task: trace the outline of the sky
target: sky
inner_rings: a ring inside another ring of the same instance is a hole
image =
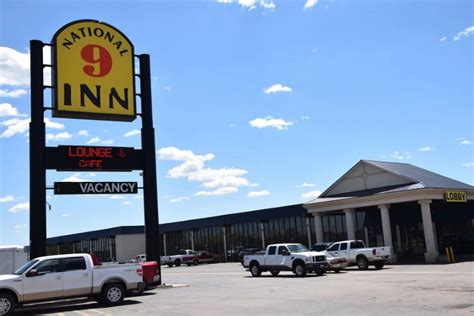
[[[320,194],[361,159],[410,163],[472,185],[474,181],[473,129],[474,45],[474,3],[468,0],[402,1],[306,0],[201,0],[172,1],[130,0],[112,1],[0,0],[0,245],[27,245],[29,240],[29,161],[28,124],[30,115],[29,40],[36,39],[49,44],[56,30],[77,19],[96,19],[117,27],[133,42],[136,54],[149,54],[151,61],[153,116],[155,130],[159,219],[163,223],[307,202]],[[143,194],[92,196],[55,195],[47,189],[47,236],[51,237],[118,226],[143,224]],[[70,145],[96,145],[140,147],[140,119],[130,122],[113,122],[54,118],[46,111],[47,146]],[[58,181],[136,181],[142,184],[140,172],[60,172],[48,170],[47,187]],[[46,89],[44,105],[51,106],[50,90]],[[51,82],[46,72],[45,83]]]

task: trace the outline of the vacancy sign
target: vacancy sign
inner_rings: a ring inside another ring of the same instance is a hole
[[[54,182],[54,194],[133,194],[137,193],[137,182]]]
[[[66,25],[53,35],[53,50],[54,90],[53,97],[53,116],[58,117],[103,120],[132,121],[136,118],[134,67],[134,50],[133,45],[125,35],[113,26],[94,20],[79,20]]]

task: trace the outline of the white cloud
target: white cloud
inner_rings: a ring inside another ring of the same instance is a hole
[[[104,140],[100,142],[101,144],[108,145],[112,145],[114,141],[111,139],[107,140]]]
[[[235,124],[231,124],[230,123],[229,128],[233,128],[238,126]]]
[[[81,173],[76,173],[60,181],[63,182],[94,182],[91,180],[89,180],[81,178],[80,179]]]
[[[303,193],[301,196],[301,198],[306,199],[313,199],[319,197],[319,196],[322,192],[318,190],[313,190],[315,191],[306,192],[308,193]]]
[[[218,3],[228,4],[232,3],[232,0],[217,0]]]
[[[308,120],[311,118],[308,116],[302,116],[301,119],[304,120]]]
[[[274,9],[276,6],[273,1],[274,0],[261,0],[259,4],[265,9]]]
[[[124,134],[124,137],[128,137],[141,134],[141,131],[139,130],[132,130]]]
[[[456,34],[453,38],[454,41],[458,41],[459,40],[463,37],[469,37],[473,35],[474,33],[474,26],[471,26],[464,29],[464,30]]]
[[[314,6],[318,3],[318,0],[307,0],[304,6],[304,9],[308,9],[313,7]]]
[[[21,86],[29,86],[30,82],[29,83],[30,75],[29,71],[30,65],[30,58],[28,53],[22,53],[10,48],[6,47],[0,47],[0,85]]]
[[[396,159],[401,160],[406,160],[411,158],[411,154],[408,152],[402,153],[398,151],[395,151],[391,156]]]
[[[131,202],[127,201],[123,201],[122,204],[125,205],[130,206],[133,204]]]
[[[277,129],[280,130],[287,130],[288,126],[292,126],[293,122],[286,121],[282,119],[276,119],[271,116],[267,116],[266,118],[257,118],[248,122],[253,127],[261,129],[262,128],[272,127]]]
[[[0,138],[8,138],[13,136],[16,134],[23,134],[27,132],[29,128],[29,124],[30,120],[29,118],[25,119],[22,119],[15,118],[0,122],[0,124],[5,126],[8,128],[0,134]]]
[[[15,89],[11,90],[7,89],[0,89],[0,97],[11,98],[15,98],[19,97],[28,93],[28,91],[24,89]]]
[[[29,202],[25,202],[23,203],[19,203],[13,206],[9,209],[9,212],[15,213],[29,210],[30,206],[30,204]]]
[[[94,173],[89,173],[88,176],[90,177],[94,177],[97,175]]]
[[[113,195],[108,198],[112,199],[124,199],[125,197],[121,195]]]
[[[440,40],[441,42],[446,40],[447,38],[448,37],[444,37],[440,38]]]
[[[292,88],[291,88],[288,86],[284,86],[281,84],[275,84],[270,87],[264,89],[264,92],[267,94],[275,93],[280,92],[292,92]]]
[[[7,103],[1,103],[0,106],[0,117],[10,116],[14,116],[15,117],[19,115],[17,108],[13,107],[11,104]]]
[[[143,195],[137,195],[139,196],[134,196],[134,199],[143,199]]]
[[[169,202],[173,203],[177,203],[185,200],[189,200],[191,198],[187,197],[183,196],[184,197],[178,197],[170,199]]]
[[[304,182],[303,184],[299,185],[299,187],[315,187],[315,184]]]
[[[60,215],[63,217],[69,217],[73,215],[70,213],[64,213]]]
[[[214,159],[216,157],[212,153],[204,155],[195,155],[192,151],[188,150],[181,150],[175,147],[166,147],[156,151],[159,155],[159,159],[163,160],[184,161],[192,160],[195,161],[206,161]]]
[[[471,141],[463,138],[459,139],[459,144],[462,145],[470,145],[471,143]]]
[[[228,194],[237,192],[239,188],[235,187],[221,187],[216,190],[212,191],[200,191],[194,194],[194,196],[216,196]]]
[[[425,152],[432,151],[433,149],[433,148],[429,146],[425,146],[417,149],[419,150],[417,151]]]
[[[19,225],[14,225],[14,229],[19,230],[21,230],[27,227],[27,224],[17,224]]]
[[[6,195],[8,196],[0,197],[0,203],[11,202],[15,201],[17,199],[12,195]]]
[[[268,195],[272,194],[270,192],[266,190],[261,190],[263,191],[256,191],[250,192],[245,196],[248,198],[254,198]]]
[[[60,132],[62,133],[54,134],[49,134],[51,133],[46,134],[46,139],[47,141],[51,140],[55,140],[59,141],[69,139],[73,136],[70,133],[66,132]]]
[[[86,130],[80,130],[78,133],[79,136],[89,136],[89,132]]]
[[[65,128],[64,124],[59,123],[51,121],[49,118],[45,118],[44,121],[46,128],[56,129],[63,130]]]
[[[468,167],[474,167],[474,162],[466,162],[461,164],[463,165],[461,166]]]
[[[101,143],[99,144],[109,145],[113,144],[113,140],[112,139],[106,140],[102,140],[102,139],[98,137],[94,137],[85,143],[90,145],[92,144],[96,144]]]

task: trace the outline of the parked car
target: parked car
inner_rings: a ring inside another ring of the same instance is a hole
[[[348,264],[347,260],[343,257],[338,257],[333,255],[329,253],[326,253],[327,259],[329,263],[329,266],[328,270],[335,271],[333,272],[338,273],[343,270],[348,266]]]
[[[190,260],[194,259],[196,255],[195,251],[191,249],[183,249],[179,250],[178,254],[170,256],[161,256],[160,260],[161,264],[165,264],[169,266],[167,267],[172,267],[174,264],[177,268],[178,267],[183,263],[185,263]],[[196,265],[199,262],[197,261]]]
[[[146,254],[140,254],[136,256],[134,262],[145,262],[146,260]]]
[[[364,270],[368,269],[371,264],[377,269],[382,269],[386,262],[388,262],[391,258],[391,251],[390,247],[375,247],[367,248],[362,240],[348,240],[334,243],[325,251],[328,253],[340,257],[344,257],[347,261],[349,266],[357,265],[359,269]]]
[[[94,266],[92,258],[89,254],[71,254],[67,255],[60,255],[40,257],[30,260],[12,274],[0,275],[0,314],[4,315],[12,313],[17,305],[42,301],[57,300],[74,297],[90,297],[107,306],[120,304],[129,291],[138,290],[144,287],[142,267],[138,264],[126,264],[102,265]]]
[[[327,250],[332,243],[315,243],[313,246],[312,250],[314,251],[318,251],[321,252]]]
[[[262,252],[266,251],[259,248],[247,248],[249,249],[244,249],[239,252],[239,260],[243,266],[244,262],[244,256],[246,255],[250,255],[255,254],[258,252]]]
[[[292,271],[296,276],[301,277],[305,276],[309,272],[314,272],[318,275],[324,274],[327,270],[329,266],[325,253],[311,251],[303,245],[298,243],[293,243],[289,244],[273,244],[268,246],[264,254],[244,255],[244,267],[249,269],[253,277],[257,277],[260,276],[262,272],[270,271],[273,276],[277,276],[282,271]]]

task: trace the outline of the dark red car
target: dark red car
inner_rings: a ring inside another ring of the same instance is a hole
[[[191,258],[186,258],[186,260],[184,260],[188,266],[200,264],[198,263],[217,263],[218,261],[218,256],[214,254],[212,254],[206,251],[197,251],[195,255]]]

